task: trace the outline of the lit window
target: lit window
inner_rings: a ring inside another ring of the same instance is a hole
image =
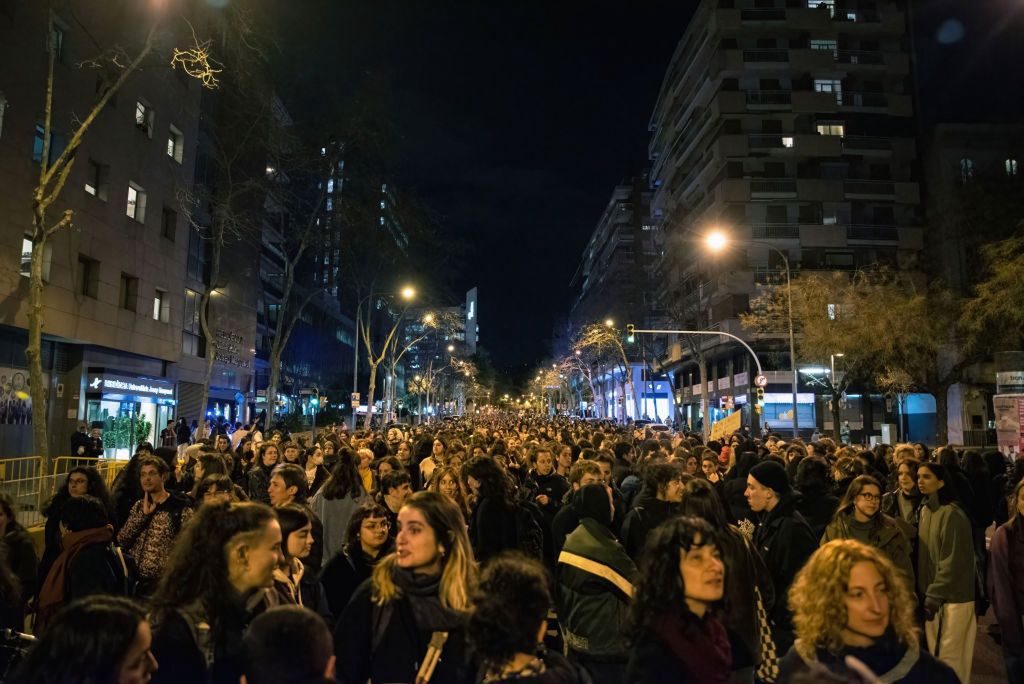
[[[107,200],[107,183],[108,167],[90,159],[87,164],[87,177],[84,188],[87,193],[105,201]]]
[[[327,192],[329,193],[333,193],[334,191],[334,180],[335,179],[331,178],[328,181],[327,188]]]
[[[836,40],[818,39],[812,39],[809,44],[811,50],[822,50],[831,51],[835,57],[838,52]]]
[[[782,139],[782,146],[788,148],[792,148],[794,145],[794,138],[790,136],[783,136]]]
[[[33,241],[29,238],[23,238],[20,266],[20,271],[21,275],[26,277],[30,276],[31,263],[33,247]]]
[[[842,90],[841,81],[833,79],[816,79],[814,83],[816,92],[834,93],[837,104],[841,105],[843,104],[842,95]]]
[[[155,290],[153,305],[153,320],[166,323],[169,319],[169,299],[165,290]]]
[[[332,198],[328,197],[326,200],[326,208],[329,212],[333,210],[333,202]]]
[[[154,115],[154,111],[152,107],[141,101],[137,101],[135,112],[135,126],[146,133],[148,137],[152,138]]]
[[[823,7],[827,9],[830,17],[834,17],[835,11],[835,0],[807,0],[807,4],[808,8],[815,9]]]
[[[960,159],[960,166],[961,178],[963,182],[966,182],[974,176],[974,163],[973,159],[967,158]]]
[[[1018,160],[1010,158],[1005,160],[1005,166],[1006,174],[1012,177],[1017,176],[1018,172]]]
[[[272,176],[276,173],[276,169],[275,168],[272,164],[268,163],[267,162],[265,172],[268,177]]]
[[[126,215],[140,223],[145,223],[146,199],[146,193],[143,188],[133,183],[129,183],[126,210]]]
[[[183,141],[184,143],[183,133],[174,126],[170,124],[167,145],[167,155],[175,160],[176,162],[181,163],[183,154]]]
[[[845,127],[842,122],[828,121],[820,122],[816,125],[817,131],[820,135],[836,136],[843,137],[845,133]]]

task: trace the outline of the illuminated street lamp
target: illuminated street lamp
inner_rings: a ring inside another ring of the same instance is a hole
[[[373,296],[383,297],[399,295],[403,299],[410,303],[416,296],[416,289],[409,285],[405,285],[399,292],[379,293],[371,293],[361,299],[357,305],[356,320],[356,338],[354,343],[353,387],[352,392],[354,396],[358,391],[358,376],[360,337],[361,314],[362,306]],[[354,432],[356,426],[358,403],[353,401],[352,422],[352,429]],[[366,417],[369,422],[369,410]]]
[[[768,242],[750,239],[748,242],[764,245],[781,257],[785,267],[786,279],[790,358],[792,377],[791,389],[792,393],[792,428],[794,437],[799,437],[798,418],[798,373],[796,364],[792,301],[791,274],[789,259],[785,253]],[[730,239],[724,231],[717,229],[706,235],[705,242],[709,250],[715,253],[720,253],[728,246]]]
[[[455,349],[454,345],[450,344],[447,347],[447,351],[450,353],[455,351]]]
[[[604,321],[604,325],[609,328],[613,328],[614,326],[614,320],[610,318],[609,318]]]
[[[410,301],[415,298],[416,294],[416,290],[410,286],[405,286],[400,290],[400,295],[404,300]]]

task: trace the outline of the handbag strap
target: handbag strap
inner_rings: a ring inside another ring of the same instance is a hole
[[[448,632],[438,632],[433,632],[423,661],[417,673],[415,684],[428,684],[440,659],[441,654],[448,637]]]

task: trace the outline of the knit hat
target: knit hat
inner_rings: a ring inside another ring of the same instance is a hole
[[[752,467],[749,474],[762,485],[771,489],[781,496],[788,494],[791,490],[789,479],[783,466],[774,461],[768,460],[758,463]]]

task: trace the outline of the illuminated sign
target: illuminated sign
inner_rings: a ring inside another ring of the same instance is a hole
[[[158,379],[137,378],[103,373],[90,375],[88,386],[91,390],[97,390],[107,394],[115,394],[170,399],[174,398],[174,383],[166,380]]]

